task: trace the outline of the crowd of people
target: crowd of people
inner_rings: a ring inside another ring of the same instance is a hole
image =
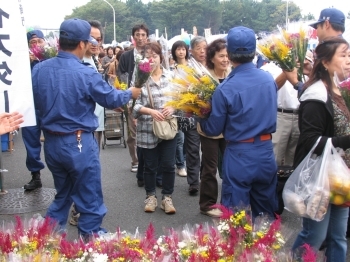
[[[333,79],[335,72],[339,75],[350,72],[350,46],[341,36],[345,29],[345,16],[340,10],[328,8],[321,11],[319,20],[311,26],[317,30],[319,44],[313,52],[309,50],[306,54],[303,74],[307,76],[305,83],[299,82],[296,69],[291,72],[284,71],[271,62],[260,67],[256,62],[256,34],[252,29],[240,26],[230,29],[226,39],[218,39],[208,44],[205,37],[195,36],[188,45],[183,41],[175,42],[170,51],[173,64],[169,69],[164,67],[164,51],[158,42],[148,41],[149,30],[145,24],[137,24],[131,29],[135,47],[125,50],[119,46],[102,49],[103,31],[100,22],[69,19],[61,23],[59,39],[60,50],[57,57],[39,62],[31,56],[33,91],[37,122],[36,126],[22,128],[22,135],[27,153],[26,165],[33,178],[23,187],[28,191],[41,187],[40,171],[45,167],[40,158],[41,146],[40,135],[44,134],[44,151],[46,164],[53,176],[57,194],[46,215],[55,218],[63,228],[67,222],[73,202],[70,224],[77,225],[79,234],[86,239],[104,229],[100,227],[107,210],[103,202],[99,153],[104,122],[104,108],[123,111],[122,106],[127,105],[128,136],[127,141],[130,157],[130,171],[136,173],[136,185],[145,188],[144,211],[152,214],[158,206],[156,188],[161,188],[161,207],[167,215],[177,213],[172,198],[176,174],[187,178],[189,195],[199,195],[199,209],[202,214],[216,218],[222,216],[218,203],[230,208],[250,205],[254,218],[264,213],[274,219],[278,206],[276,188],[278,166],[296,167],[309,152],[319,137],[320,141],[315,151],[322,152],[327,138],[332,138],[333,146],[344,148],[346,156],[350,151],[350,113]],[[208,118],[182,117],[178,119],[179,131],[173,139],[163,140],[154,135],[152,121],[160,121],[175,114],[174,109],[165,105],[165,93],[178,66],[193,67],[196,62],[204,66],[218,85],[211,100],[211,112]],[[317,250],[325,246],[327,261],[346,261],[346,237],[349,208],[330,204],[325,219],[319,222],[303,217],[303,227],[292,248],[297,256],[299,247],[306,243]],[[135,88],[135,63],[138,56],[152,59],[152,73],[142,88]],[[18,113],[0,115],[0,132],[4,133],[15,130],[23,120]],[[45,45],[44,36],[40,30],[34,30],[27,33],[28,45]],[[126,79],[129,88],[125,91],[116,90],[108,83],[110,78]],[[221,196],[219,196],[219,177],[222,178]],[[131,98],[136,99],[135,107],[130,104]]]

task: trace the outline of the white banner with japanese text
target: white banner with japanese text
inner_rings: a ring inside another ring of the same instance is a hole
[[[35,112],[34,108],[30,66],[28,45],[26,35],[26,29],[24,25],[24,18],[21,0],[13,0],[9,1],[1,1],[0,12],[0,112],[12,112],[17,111],[24,115],[24,123],[20,126],[32,126],[36,125]]]

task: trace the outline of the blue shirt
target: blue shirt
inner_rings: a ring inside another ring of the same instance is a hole
[[[257,68],[253,63],[245,63],[236,67],[223,82],[218,86],[213,95],[212,100],[212,110],[208,119],[201,119],[201,129],[209,136],[217,136],[223,132],[224,138],[232,142],[236,142],[252,138],[264,134],[272,133],[276,131],[277,108],[277,87],[273,77],[269,73]]]
[[[93,132],[98,126],[98,120],[94,113],[95,107],[95,102],[106,108],[115,108],[120,107],[128,102],[132,95],[130,90],[122,91],[113,88],[105,82],[97,71],[81,62],[78,57],[68,52],[60,51],[56,57],[40,62],[33,68],[32,75],[32,79],[35,107],[38,111],[42,121],[41,129],[55,132],[70,133],[78,130],[82,130],[88,132]]]

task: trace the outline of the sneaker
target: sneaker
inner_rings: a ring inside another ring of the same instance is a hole
[[[164,210],[166,214],[173,214],[177,211],[176,210],[173,205],[172,198],[168,196],[165,196],[161,203],[161,209],[163,209]]]
[[[71,224],[69,225],[76,226],[78,225],[78,220],[80,216],[80,213],[73,213],[72,211],[72,215],[69,222]]]
[[[157,206],[157,198],[153,195],[149,196],[148,196],[144,202],[146,203],[144,210],[146,212],[154,212]]]
[[[130,170],[131,172],[136,173],[138,168],[138,165],[132,165],[132,166]]]
[[[222,215],[223,214],[221,210],[217,208],[214,208],[206,211],[202,211],[202,209],[200,212],[205,215],[216,218],[220,218]]]
[[[186,177],[187,175],[186,169],[184,168],[179,168],[181,169],[177,169],[177,174],[182,177]]]

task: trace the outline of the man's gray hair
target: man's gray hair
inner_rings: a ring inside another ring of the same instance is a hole
[[[202,42],[206,42],[207,43],[206,39],[204,37],[200,36],[195,36],[197,37],[192,38],[190,44],[191,49],[194,49],[195,46]]]

